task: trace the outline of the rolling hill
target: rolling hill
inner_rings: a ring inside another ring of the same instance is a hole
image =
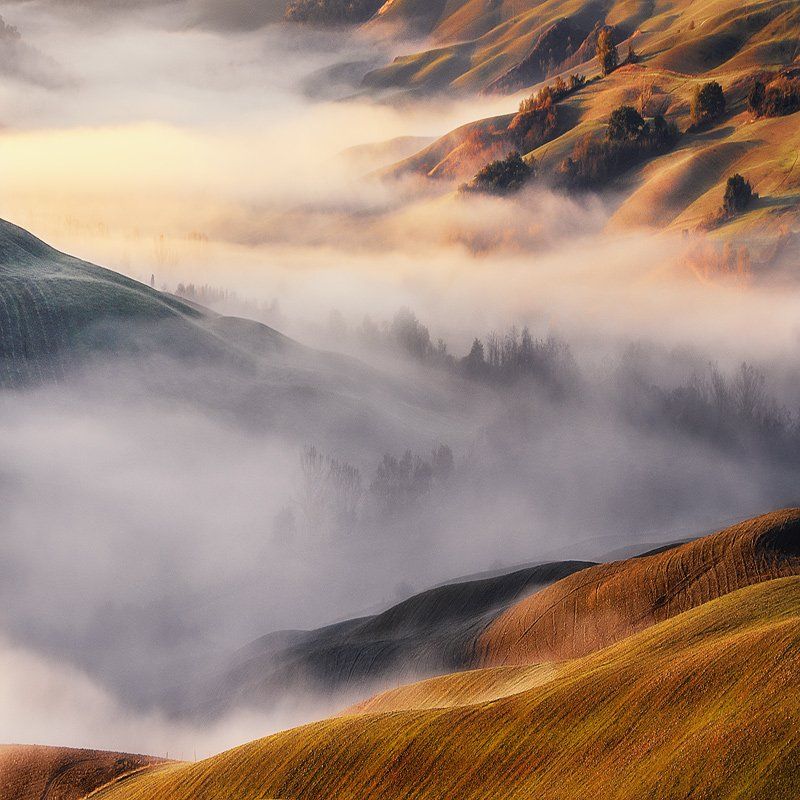
[[[0,317],[4,334],[0,343],[0,385],[15,386],[57,379],[89,357],[101,353],[121,354],[158,352],[184,358],[243,361],[254,358],[253,348],[277,352],[295,345],[271,329],[252,323],[244,324],[225,319],[111,271],[62,254],[22,229],[0,220]]]
[[[519,599],[592,564],[586,562],[568,561],[534,566],[505,575],[444,585],[419,594],[377,615],[343,622],[313,631],[286,631],[269,634],[243,650],[227,673],[202,690],[203,701],[198,704],[200,712],[217,714],[238,706],[270,707],[294,697],[303,698],[309,693],[317,697],[341,698],[364,693],[366,687],[379,688],[389,683],[464,669],[474,664],[476,643],[482,630]]]
[[[738,798],[745,786],[749,798],[795,797],[800,758],[800,694],[790,690],[800,669],[800,577],[769,581],[733,592],[661,623],[591,655],[560,665],[552,679],[489,702],[429,710],[410,710],[347,716],[300,728],[246,745],[201,763],[155,768],[97,794],[105,800],[190,800],[232,796],[245,800],[267,797],[340,798],[542,797],[556,799],[592,795],[621,798]]]
[[[513,92],[565,71],[586,71],[595,54],[596,24],[612,26],[623,49],[631,41],[650,67],[676,71],[687,76],[715,72],[729,72],[789,64],[798,57],[798,9],[791,0],[762,0],[745,5],[729,0],[710,0],[700,5],[680,0],[656,3],[632,3],[627,0],[551,0],[541,3],[530,0],[489,2],[481,0],[425,4],[412,0],[390,0],[374,18],[374,23],[385,22],[418,28],[423,7],[427,15],[431,48],[397,58],[392,64],[368,74],[366,83],[369,87],[459,91],[477,91],[489,88]]]
[[[764,581],[800,573],[800,511],[794,509],[774,513],[741,523],[720,532],[649,557],[599,565],[570,576],[515,604],[484,631],[477,646],[479,664],[489,666],[558,661],[579,657],[617,642],[640,630],[743,587]]]
[[[589,0],[551,0],[545,3],[511,2],[486,3],[469,1],[430,5],[432,48],[403,56],[364,77],[367,89],[406,93],[424,96],[441,91],[449,95],[482,92],[509,94],[508,114],[467,123],[379,174],[391,178],[410,173],[438,179],[447,191],[472,178],[482,166],[517,149],[540,169],[539,185],[558,184],[564,165],[584,137],[602,140],[612,111],[622,105],[634,106],[647,120],[661,114],[682,132],[675,147],[640,158],[598,188],[610,190],[611,230],[649,228],[664,232],[709,231],[713,240],[736,240],[749,248],[749,274],[771,274],[774,266],[785,266],[791,259],[778,259],[776,248],[800,254],[800,172],[797,161],[800,138],[796,112],[756,117],[746,103],[755,79],[768,81],[781,74],[800,86],[800,11],[791,0],[738,4],[730,0],[710,0],[699,5],[679,0],[655,4]],[[514,117],[522,91],[527,94],[574,74],[589,78],[585,84],[554,103],[557,123],[536,139],[525,141],[514,135]],[[722,203],[727,179],[737,172],[747,177],[761,197],[733,221],[712,222]],[[704,126],[692,126],[691,106],[695,90],[713,79],[722,86],[726,100],[725,114]],[[606,25],[618,45],[621,67],[602,77],[595,56],[597,31]],[[417,3],[394,0],[374,19],[398,21],[419,18]],[[635,58],[627,61],[628,48],[634,48]]]
[[[363,695],[366,687],[379,688],[429,676],[493,666],[559,662],[588,654],[679,613],[750,584],[800,573],[800,511],[790,510],[759,517],[701,539],[613,563],[560,562],[527,568],[510,574],[442,586],[413,597],[379,615],[341,622],[315,631],[286,631],[269,634],[240,652],[230,670],[201,689],[202,701],[195,704],[201,713],[216,715],[237,706],[269,707],[308,694],[334,700]],[[464,675],[465,687],[456,691],[458,697],[473,691],[470,672]],[[533,676],[510,671],[509,680],[527,682]],[[426,687],[453,686],[448,677]]]
[[[162,760],[144,756],[62,748],[25,746],[0,746],[0,796],[7,800],[80,800],[90,793],[110,782],[129,776],[144,768],[162,762]]]
[[[271,798],[484,798],[488,796],[569,800],[590,793],[601,797],[734,800],[745,788],[749,799],[795,798],[800,758],[800,694],[792,690],[800,673],[800,509],[771,513],[694,541],[623,561],[584,568],[518,601],[482,629],[475,657],[499,665],[446,675],[383,693],[333,718],[259,740],[198,763],[153,764],[92,793],[97,800],[203,800],[229,795],[244,800]],[[373,636],[438,627],[464,632],[465,610],[495,606],[500,594],[508,601],[532,579],[519,572],[516,577],[452,585],[418,596],[376,618],[349,623],[352,631],[363,625]],[[27,800],[26,787],[51,775],[55,763],[75,763],[76,753],[24,750],[16,762],[13,800]],[[26,784],[25,769],[35,773]]]
[[[112,393],[133,374],[151,397],[179,398],[260,428],[270,427],[300,439],[350,449],[362,441],[386,450],[411,446],[432,446],[445,431],[455,440],[465,432],[463,418],[442,384],[416,385],[339,354],[313,350],[258,322],[221,315],[155,290],[119,274],[59,252],[22,229],[0,219],[0,388],[16,390],[51,385],[78,377],[94,366],[93,377],[106,376],[106,389]]]

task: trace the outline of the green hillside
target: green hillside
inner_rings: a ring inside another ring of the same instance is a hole
[[[291,343],[279,334],[255,323],[247,323],[249,341],[234,335],[234,323],[111,271],[60,253],[24,230],[0,220],[0,339],[0,385],[15,386],[61,378],[69,368],[96,354],[142,354],[158,352],[184,358],[248,360],[259,342],[275,351],[286,349]]]

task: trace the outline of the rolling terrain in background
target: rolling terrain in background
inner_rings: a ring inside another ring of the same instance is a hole
[[[761,199],[735,220],[713,231],[713,235],[751,247],[755,270],[767,273],[787,247],[797,254],[800,127],[795,114],[757,119],[747,107],[746,99],[754,79],[771,80],[782,71],[796,80],[800,61],[800,12],[793,2],[738,3],[720,0],[699,5],[688,3],[567,2],[524,3],[510,2],[425,5],[425,21],[438,47],[403,57],[364,78],[368,87],[416,92],[484,92],[516,94],[509,101],[509,114],[468,123],[380,174],[387,176],[418,174],[455,184],[468,180],[488,162],[519,149],[529,161],[535,160],[547,183],[585,135],[602,136],[612,110],[622,105],[634,106],[646,119],[660,113],[684,132],[674,149],[633,166],[610,183],[615,207],[608,228],[619,231],[644,227],[664,231],[696,231],[720,207],[727,178],[736,173],[747,175]],[[586,76],[589,82],[554,104],[556,120],[545,137],[529,149],[512,135],[518,92],[531,91],[574,74]],[[694,92],[711,79],[720,83],[726,96],[726,113],[712,124],[693,130],[690,112]],[[595,55],[598,25],[612,30],[622,65],[605,78],[599,74]],[[404,23],[422,18],[418,3],[389,2],[374,19]],[[625,62],[628,47],[636,51],[632,63]]]
[[[364,693],[366,687],[469,668],[476,662],[476,650],[479,634],[518,599],[591,564],[585,562],[562,562],[541,565],[491,578],[450,584],[423,592],[375,616],[346,621],[315,631],[288,631],[269,634],[243,650],[237,657],[238,663],[212,685],[203,687],[200,701],[196,701],[195,713],[222,713],[238,706],[268,707],[285,700],[287,696],[302,697],[305,693],[333,699]]]
[[[22,229],[0,219],[0,318],[4,326],[0,346],[0,385],[14,389],[32,389],[68,379],[94,367],[112,374],[133,370],[154,392],[191,400],[221,413],[287,434],[300,434],[308,441],[326,441],[335,421],[339,423],[334,435],[341,445],[372,437],[390,444],[415,438],[411,432],[456,427],[441,397],[415,388],[343,355],[313,351],[259,322],[219,314],[103,268],[61,253]]]

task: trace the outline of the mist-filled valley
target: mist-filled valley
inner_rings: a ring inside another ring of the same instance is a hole
[[[520,603],[584,570],[697,539],[749,517],[800,504],[800,383],[796,221],[790,183],[756,184],[755,211],[709,221],[718,181],[704,175],[702,191],[677,172],[693,158],[734,165],[747,162],[756,146],[717,144],[698,122],[691,145],[614,183],[566,192],[551,152],[560,139],[537,142],[524,187],[513,191],[476,191],[472,163],[507,156],[468,127],[485,124],[498,142],[537,79],[498,93],[491,59],[434,82],[440,62],[423,54],[491,35],[466,26],[450,38],[428,24],[400,25],[397,2],[356,26],[327,25],[333,3],[317,3],[324,25],[294,24],[309,4],[297,3],[284,21],[284,4],[201,0],[119,3],[8,0],[0,3],[0,643],[0,742],[94,748],[192,761],[332,714],[415,680],[523,661],[491,661],[485,633]],[[695,198],[663,224],[631,224],[631,203],[654,203],[666,191]],[[595,122],[592,77],[586,94],[559,117],[558,137]],[[665,66],[655,90],[670,120],[690,113]],[[644,81],[632,78],[614,97],[637,103]],[[578,47],[561,65],[586,66]],[[431,151],[442,158],[434,169],[419,168]]]

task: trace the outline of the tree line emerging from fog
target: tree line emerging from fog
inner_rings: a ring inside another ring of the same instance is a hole
[[[406,450],[400,455],[385,453],[378,463],[368,481],[363,478],[361,469],[336,456],[322,452],[315,446],[308,446],[302,451],[300,459],[302,479],[298,496],[280,511],[273,523],[273,533],[276,539],[284,542],[297,534],[300,529],[314,536],[326,538],[351,535],[369,522],[384,524],[425,503],[432,493],[445,490],[456,468],[453,452],[447,444],[439,444],[426,456]]]
[[[764,372],[745,362],[730,373],[694,354],[668,353],[642,344],[630,346],[615,362],[579,366],[568,343],[555,335],[536,339],[526,327],[476,338],[464,357],[452,356],[441,339],[434,344],[427,327],[405,308],[386,324],[367,319],[361,327],[351,332],[369,346],[475,385],[499,399],[497,417],[481,429],[472,445],[458,455],[444,442],[421,454],[411,448],[383,454],[365,468],[311,445],[300,454],[301,483],[299,492],[274,519],[273,532],[276,541],[287,541],[299,533],[307,537],[338,538],[389,529],[396,524],[415,527],[458,500],[463,490],[486,483],[506,462],[515,464],[515,480],[526,486],[526,465],[543,431],[586,413],[601,413],[614,423],[663,441],[693,443],[753,464],[754,468],[800,469],[800,415],[784,407],[769,390]],[[336,335],[342,335],[341,320],[336,321]]]

